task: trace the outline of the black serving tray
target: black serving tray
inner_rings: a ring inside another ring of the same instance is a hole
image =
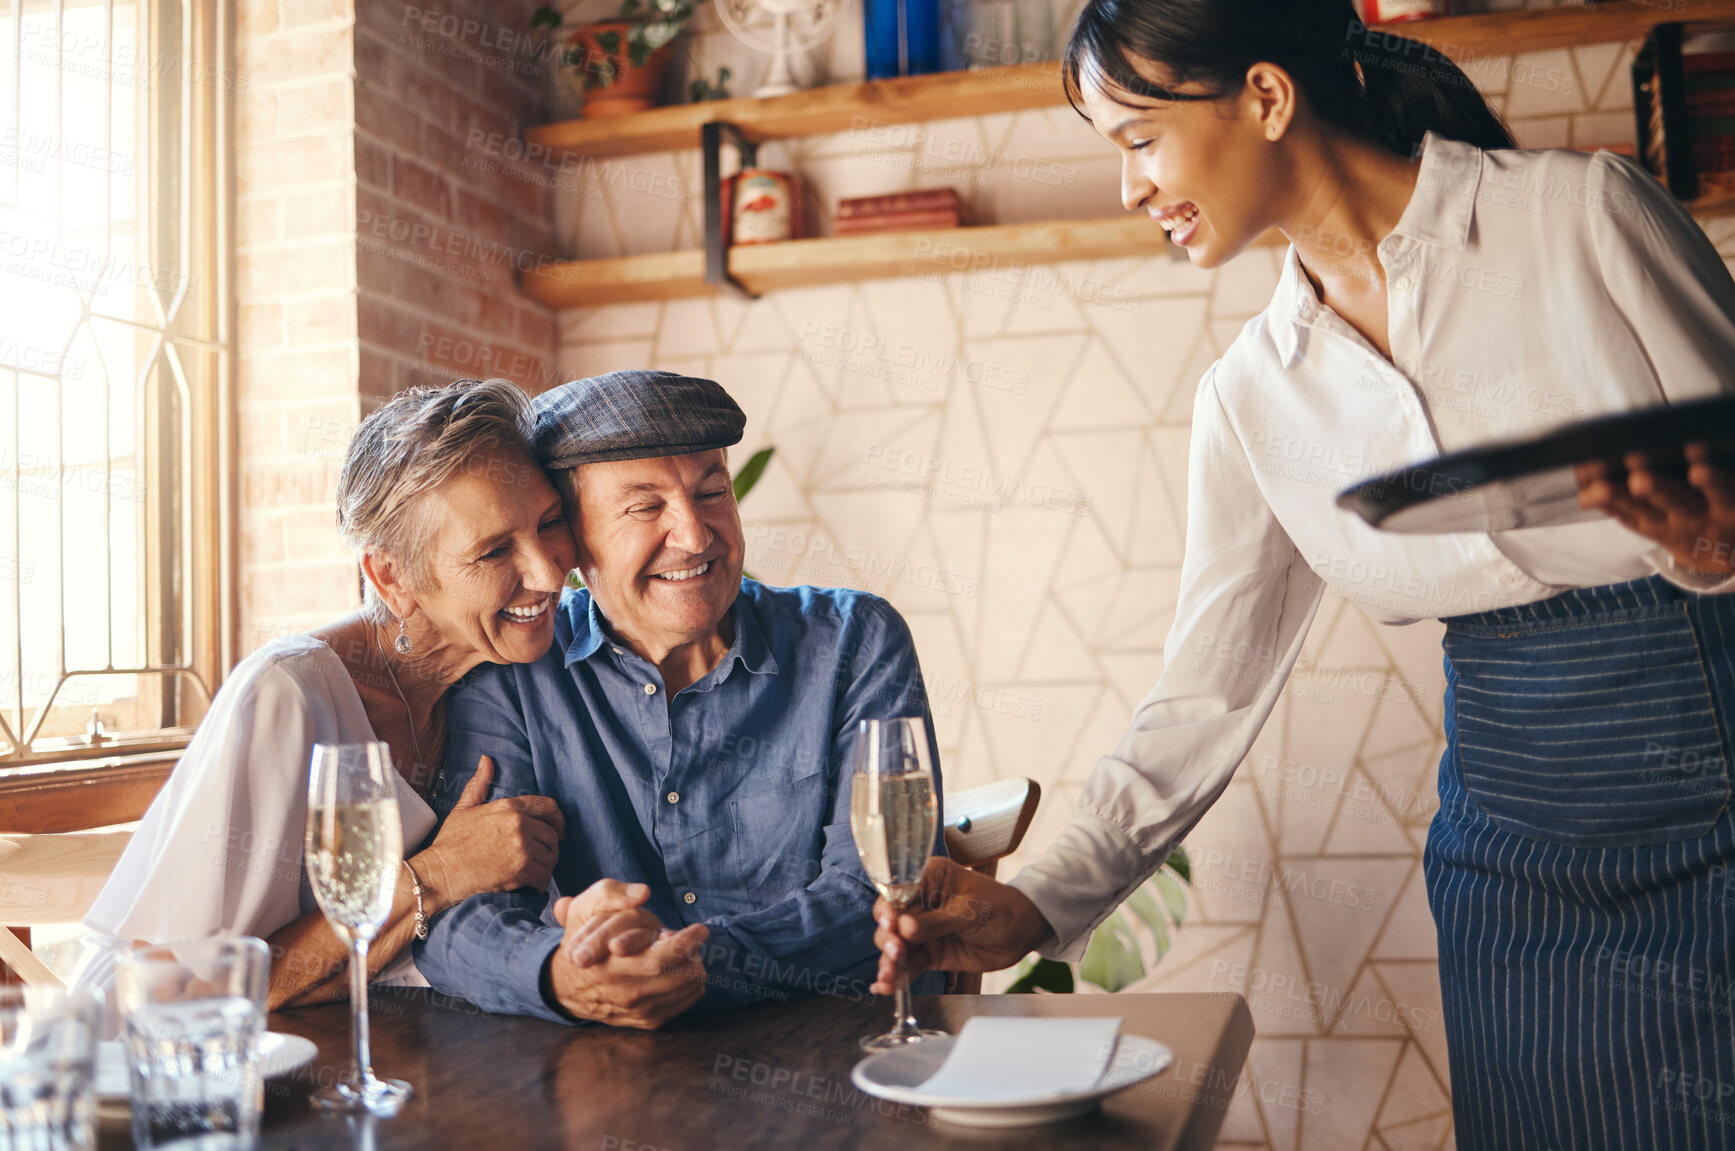
[[[1704,441],[1718,458],[1735,461],[1735,395],[1710,399],[1628,412],[1575,423],[1530,439],[1499,442],[1447,454],[1354,485],[1337,495],[1338,506],[1356,513],[1377,529],[1404,533],[1483,532],[1556,525],[1599,518],[1605,513],[1580,509],[1574,467],[1588,462],[1607,461],[1613,474],[1624,475],[1623,456],[1630,452],[1647,452],[1655,469],[1685,478],[1684,445]]]

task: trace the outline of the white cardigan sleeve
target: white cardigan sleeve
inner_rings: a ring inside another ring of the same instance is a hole
[[[1012,880],[1054,927],[1056,938],[1043,954],[1069,960],[1081,958],[1093,929],[1162,864],[1170,848],[1221,794],[1269,715],[1298,655],[1322,595],[1323,583],[1309,568],[1270,510],[1216,389],[1215,368],[1204,377],[1197,394],[1190,447],[1186,547],[1176,616],[1164,648],[1164,669],[1115,751],[1099,760],[1082,791],[1074,817],[1053,845]]]
[[[315,740],[343,738],[333,692],[354,689],[348,684],[325,683],[333,672],[315,660],[294,655],[242,666],[221,691],[186,752],[159,793],[83,923],[96,933],[75,979],[79,985],[105,987],[111,982],[114,952],[134,940],[161,942],[208,937],[221,931],[266,937],[299,916],[308,762]]]

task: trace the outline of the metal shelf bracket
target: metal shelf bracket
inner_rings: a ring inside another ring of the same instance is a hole
[[[735,124],[717,119],[701,125],[701,146],[703,155],[705,255],[705,283],[726,287],[749,301],[758,297],[730,274],[728,267],[728,247],[725,243],[722,210],[721,148],[726,138],[737,149],[742,167],[753,167],[757,161],[757,146],[747,138]]]

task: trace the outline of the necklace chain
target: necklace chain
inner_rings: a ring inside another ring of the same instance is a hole
[[[368,626],[377,652],[382,663],[404,708],[412,749],[413,759],[411,777],[412,786],[420,793],[421,787],[417,778],[426,766],[422,760],[413,712],[396,677],[390,661],[381,645],[377,628],[370,622]]]

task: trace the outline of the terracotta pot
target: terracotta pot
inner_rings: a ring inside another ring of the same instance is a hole
[[[610,21],[589,26],[575,31],[568,39],[568,47],[578,50],[585,60],[583,67],[589,70],[605,59],[613,61],[614,77],[606,86],[588,89],[585,94],[582,117],[592,119],[621,115],[645,110],[654,106],[672,56],[673,43],[666,44],[654,51],[639,68],[632,65],[625,40],[632,23],[625,21]],[[621,38],[619,55],[605,51],[597,42],[596,35],[614,32]]]

